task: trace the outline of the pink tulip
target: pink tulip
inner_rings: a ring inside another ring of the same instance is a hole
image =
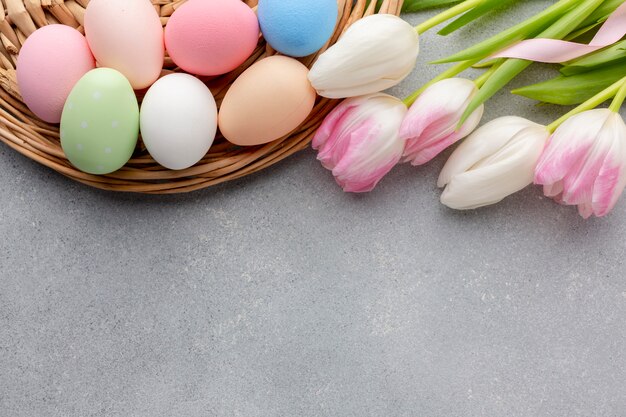
[[[598,217],[606,215],[612,210],[626,185],[626,125],[620,115],[608,109],[596,109],[573,116],[558,128],[551,138],[540,160],[535,172],[535,183],[543,185],[545,195],[567,205],[577,205],[581,216],[588,219],[592,214]]]
[[[324,167],[331,170],[338,184],[347,192],[370,192],[377,184],[400,160],[404,147],[404,141],[399,138],[399,129],[407,110],[405,105],[398,99],[382,93],[352,98],[344,101],[328,115],[313,139],[313,148],[319,151],[318,158]]]
[[[457,128],[463,114],[471,101],[478,91],[476,84],[470,80],[458,78],[452,78],[440,81],[427,88],[410,108],[400,130],[400,137],[407,141],[405,151],[403,156],[405,161],[417,166],[427,163],[448,147],[472,133],[478,125],[483,115],[484,109],[483,105],[473,112],[464,124],[459,128]]]

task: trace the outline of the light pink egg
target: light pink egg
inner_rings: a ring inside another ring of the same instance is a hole
[[[17,63],[17,78],[20,92],[25,103],[36,116],[49,123],[59,123],[65,102],[75,84],[88,72],[95,68],[95,62],[84,36],[76,30],[68,26],[62,25],[49,25],[39,29],[29,36],[20,51]]]
[[[99,66],[111,68],[120,72],[128,79],[135,90],[146,88],[153,84],[159,77],[163,67],[164,53],[163,28],[159,17],[150,0],[90,0],[85,15],[85,29],[87,40]]]
[[[205,76],[219,75],[232,71],[245,62],[254,51],[258,42],[260,31],[256,15],[245,3],[239,0],[190,0],[175,11],[169,20],[165,30],[165,42],[168,53],[175,63],[184,70],[193,74]]]

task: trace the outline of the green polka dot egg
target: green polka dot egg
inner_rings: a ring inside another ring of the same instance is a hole
[[[60,128],[61,144],[66,156],[73,165],[84,172],[97,175],[109,174],[123,167],[130,159],[137,144],[139,132],[139,108],[136,96],[128,80],[118,71],[107,68],[98,68],[89,72],[80,79],[71,92],[65,104],[62,115]]]

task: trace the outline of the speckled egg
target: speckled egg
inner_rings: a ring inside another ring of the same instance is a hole
[[[226,139],[232,143],[242,146],[260,145],[280,138],[290,133],[306,120],[315,103],[316,94],[307,77],[308,69],[301,63],[295,59],[283,56],[272,56],[259,61],[246,70],[232,85],[225,96],[221,105],[219,115],[219,128]]]
[[[91,71],[82,77],[71,92],[64,107],[60,127],[61,145],[69,161],[77,168],[87,173],[99,175],[108,174],[118,170],[129,161],[137,144],[139,128],[139,108],[136,96],[128,80],[118,71],[106,68],[99,68]]]
[[[106,67],[115,69],[122,73],[130,82],[134,89],[142,89],[148,87],[157,80],[160,75],[163,65],[165,51],[163,29],[159,16],[149,0],[91,0],[86,9],[84,21],[86,36],[90,47],[100,67]]]
[[[258,7],[258,18],[263,36],[272,47],[283,54],[295,57],[303,57],[314,53],[321,49],[330,39],[334,31],[338,16],[337,0],[259,0]]]
[[[76,30],[66,25],[49,25],[39,29],[29,36],[20,51],[17,63],[17,78],[20,91],[25,103],[36,116],[49,123],[59,123],[65,102],[72,89],[79,79],[95,67],[95,62],[84,36]]]
[[[194,74],[204,76],[213,76],[223,74],[234,70],[246,61],[254,51],[257,45],[260,33],[257,17],[250,7],[240,0],[189,0],[177,9],[170,18],[165,29],[165,42],[168,53],[174,62],[185,71]]]

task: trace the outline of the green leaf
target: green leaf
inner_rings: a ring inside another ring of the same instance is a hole
[[[584,28],[588,26],[592,25],[596,23],[605,21],[621,4],[623,4],[624,0],[605,0],[592,14],[579,25],[578,29]]]
[[[438,32],[439,35],[446,36],[489,13],[506,8],[518,0],[487,0],[486,2],[469,11],[448,25]]]
[[[611,65],[626,60],[626,40],[623,40],[609,47],[567,63],[560,71],[564,75],[568,76],[574,74],[589,71],[597,68],[603,66]]]
[[[485,68],[489,68],[499,62],[499,59],[490,59],[488,60],[479,62],[473,65],[472,64],[472,68],[479,69]]]
[[[462,117],[459,125],[462,125],[467,119],[477,108],[488,100],[526,68],[532,64],[532,61],[516,59],[509,59],[499,68],[493,74],[480,89],[469,105]],[[573,30],[596,9],[602,4],[603,0],[586,0],[577,7],[572,9],[555,23],[547,29],[537,36],[541,37],[556,39],[561,39],[566,36]]]
[[[445,7],[446,6],[450,6],[461,2],[463,0],[405,0],[402,10],[405,13],[410,13],[428,9]]]
[[[569,76],[565,76],[561,75],[547,81],[513,90],[511,93],[546,103],[562,105],[576,105],[584,102],[626,76],[626,65],[621,64]]]
[[[548,27],[574,6],[579,4],[583,0],[561,0],[542,12],[511,28],[495,36],[451,56],[432,62],[436,64],[462,61],[474,59],[482,59],[518,41],[535,36]]]
[[[463,0],[405,0],[402,9],[402,13],[411,13],[420,11],[428,9],[440,8],[450,6],[461,2]],[[377,10],[382,4],[384,0],[377,0]],[[366,1],[366,7],[370,5],[371,0]]]
[[[585,27],[579,28],[564,38],[564,40],[569,41],[576,41],[580,43],[590,43],[593,30],[600,26],[603,23],[599,22],[595,23]],[[585,37],[589,38],[586,42],[583,38]]]

